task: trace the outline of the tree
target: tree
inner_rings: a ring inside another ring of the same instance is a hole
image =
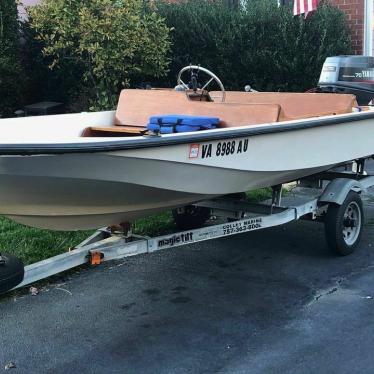
[[[291,6],[278,6],[276,0],[242,0],[238,11],[227,8],[227,0],[186,0],[178,3],[168,4],[161,0],[157,7],[171,29],[173,27],[170,73],[159,85],[170,87],[175,84],[178,72],[182,67],[191,64],[199,64],[215,72],[221,79],[228,90],[241,90],[248,84],[261,91],[303,91],[314,87],[317,83],[325,57],[350,53],[350,34],[345,13],[326,2],[322,2],[316,11],[308,18],[293,16]]]
[[[6,116],[11,114],[17,106],[20,94],[21,84],[21,78],[20,76],[21,70],[19,48],[19,26],[17,16],[17,6],[15,0],[1,0],[0,3],[0,116]]]
[[[169,30],[164,21],[156,12],[153,5],[142,0],[42,0],[41,4],[28,9],[31,20],[31,26],[36,32],[37,38],[44,43],[43,54],[52,58],[51,68],[56,67],[69,61],[80,67],[84,83],[92,93],[90,100],[92,107],[96,109],[112,109],[117,101],[118,92],[121,88],[129,86],[131,79],[141,76],[148,77],[158,77],[166,74],[169,61],[166,56],[170,47]]]

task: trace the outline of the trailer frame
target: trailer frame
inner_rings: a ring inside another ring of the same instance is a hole
[[[210,209],[212,219],[209,225],[194,229],[176,232],[154,237],[141,236],[133,234],[131,230],[125,234],[121,232],[114,232],[108,228],[99,229],[92,235],[68,252],[43,260],[25,267],[25,273],[23,281],[12,289],[17,289],[81,265],[88,263],[98,265],[103,262],[162,250],[205,241],[249,232],[282,225],[300,219],[307,219],[319,222],[323,222],[330,205],[337,207],[343,205],[351,191],[359,195],[368,188],[374,185],[374,176],[368,175],[364,169],[365,158],[347,163],[336,169],[306,177],[298,181],[296,185],[306,187],[311,186],[319,188],[321,192],[318,196],[298,205],[292,206],[281,206],[282,185],[273,187],[273,196],[271,202],[255,204],[233,198],[229,196],[200,202],[193,205]],[[220,217],[229,221],[216,223],[216,217]]]

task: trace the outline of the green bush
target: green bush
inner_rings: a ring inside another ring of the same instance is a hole
[[[80,89],[88,98],[92,108],[97,109],[109,109],[115,107],[120,89],[129,85],[131,80],[140,77],[158,77],[165,74],[169,61],[166,57],[170,45],[169,38],[169,30],[163,21],[154,10],[153,6],[142,0],[77,0],[73,1],[59,0],[42,0],[40,4],[29,9],[31,24],[43,46],[44,55],[52,59],[50,66],[54,67],[58,66],[63,67],[69,66],[77,72],[81,72],[81,79],[76,80],[81,84]]]
[[[20,103],[22,79],[21,73],[20,54],[19,45],[20,41],[19,36],[19,27],[16,2],[13,0],[1,0],[0,3],[0,115],[4,117],[10,115],[19,107]]]
[[[306,19],[302,17],[293,17],[291,8],[286,6],[278,8],[276,0],[249,0],[240,8],[234,9],[227,6],[227,0],[212,2],[208,0],[191,0],[175,4],[169,4],[162,1],[158,3],[159,12],[166,20],[167,25],[173,29],[170,72],[167,78],[158,82],[162,86],[174,86],[178,72],[182,67],[191,64],[199,64],[215,72],[221,79],[227,89],[242,90],[247,83],[259,90],[274,91],[303,91],[316,85],[323,62],[327,56],[350,53],[350,40],[348,28],[344,13],[335,7],[322,3],[316,12]]]
[[[82,72],[80,65],[71,60],[67,59],[63,61],[54,69],[50,69],[49,65],[53,62],[53,58],[48,56],[43,55],[44,43],[36,39],[37,35],[34,29],[31,28],[29,20],[21,24],[22,38],[23,42],[21,47],[23,64],[26,78],[24,88],[24,94],[25,102],[29,104],[39,101],[53,101],[65,103],[65,109],[73,112],[76,106],[76,111],[87,110],[89,106],[87,102],[83,103],[77,107],[77,97],[84,94],[84,82],[82,82]]]

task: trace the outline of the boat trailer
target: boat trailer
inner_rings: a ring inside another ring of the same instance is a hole
[[[282,206],[282,185],[273,187],[273,195],[270,203],[256,204],[245,201],[241,195],[227,196],[197,203],[191,207],[203,211],[210,223],[199,227],[155,237],[138,236],[132,233],[131,229],[126,232],[117,232],[107,228],[100,229],[80,244],[67,252],[27,266],[23,269],[23,264],[13,256],[4,254],[0,256],[0,293],[32,284],[38,281],[84,264],[98,265],[103,262],[146,253],[151,253],[166,249],[268,228],[285,224],[300,219],[305,219],[324,223],[327,243],[337,255],[347,255],[353,252],[359,241],[363,229],[364,215],[361,193],[374,184],[374,177],[367,174],[364,169],[365,158],[343,165],[336,169],[304,178],[296,182],[298,186],[319,191],[316,196],[296,206]],[[174,211],[176,216],[183,217],[185,207]]]

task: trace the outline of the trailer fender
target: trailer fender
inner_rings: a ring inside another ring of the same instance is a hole
[[[354,191],[355,192],[360,193],[364,188],[360,182],[360,181],[350,179],[346,178],[336,178],[329,183],[322,194],[319,199],[319,203],[334,203],[340,205],[342,205],[350,191]]]

